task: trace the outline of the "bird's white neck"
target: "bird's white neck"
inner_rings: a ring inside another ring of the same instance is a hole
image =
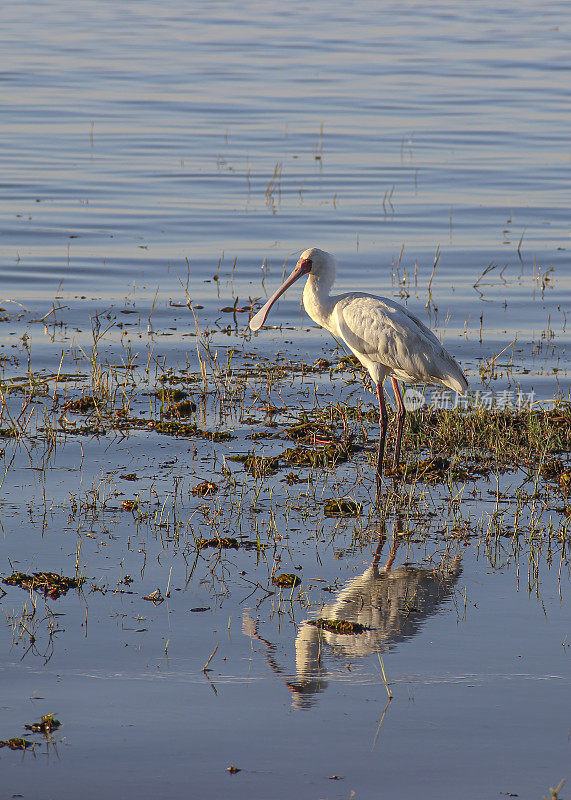
[[[333,285],[335,278],[335,271],[334,266],[330,269],[316,274],[310,273],[303,292],[303,303],[306,311],[311,318],[318,324],[329,329],[328,321],[333,309],[334,304],[330,295],[330,291]]]

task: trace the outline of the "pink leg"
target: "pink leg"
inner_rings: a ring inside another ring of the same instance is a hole
[[[378,540],[373,559],[372,563],[373,567],[377,568],[384,544],[386,540],[386,526],[384,518],[380,521],[380,528]]]
[[[388,415],[386,409],[383,389],[382,384],[377,383],[376,387],[379,405],[380,416],[379,417],[380,433],[376,475],[376,480],[377,492],[380,493],[382,486],[382,470],[385,446],[386,435],[388,424]]]
[[[386,572],[390,570],[394,561],[398,547],[403,531],[402,517],[398,515],[395,521],[395,524],[393,528],[393,539],[391,549],[385,567]]]
[[[389,555],[389,557],[385,565],[385,570],[388,572],[391,568],[395,558],[398,547],[398,540],[393,537],[393,541]]]
[[[402,435],[405,416],[405,409],[398,384],[395,378],[391,376],[391,381],[395,398],[397,405],[397,433],[396,444],[393,463],[393,470],[397,470],[399,465]]]

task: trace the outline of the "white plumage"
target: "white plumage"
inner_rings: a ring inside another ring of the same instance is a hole
[[[377,469],[377,482],[380,487],[387,423],[387,416],[382,385],[386,377],[390,376],[397,404],[397,439],[393,467],[398,466],[405,409],[396,379],[412,383],[439,384],[463,394],[467,391],[468,383],[457,362],[442,346],[434,334],[414,315],[401,305],[389,299],[360,292],[351,292],[331,296],[330,292],[336,277],[336,262],[332,255],[317,248],[310,248],[302,254],[290,276],[250,321],[250,328],[255,331],[262,327],[271,307],[289,286],[304,275],[309,276],[303,292],[303,304],[310,317],[318,324],[343,341],[368,371],[376,388],[379,402],[381,428]]]

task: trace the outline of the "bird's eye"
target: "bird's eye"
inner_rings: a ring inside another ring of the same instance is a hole
[[[312,266],[312,260],[309,258],[304,261],[304,266],[311,268]]]

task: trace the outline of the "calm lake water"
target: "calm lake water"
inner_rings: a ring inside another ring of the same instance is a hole
[[[567,2],[324,3],[27,2],[5,4],[1,29],[0,356],[4,377],[82,370],[99,334],[98,355],[133,368],[147,384],[143,415],[155,366],[198,369],[197,331],[205,333],[218,363],[279,357],[308,361],[331,356],[336,345],[299,309],[300,291],[290,290],[258,336],[247,333],[248,310],[259,306],[304,248],[317,245],[337,255],[339,288],[373,291],[404,302],[432,326],[464,367],[474,390],[533,392],[537,401],[569,396],[571,177],[571,16]],[[330,520],[314,509],[341,489],[370,506],[370,470],[348,466],[290,488],[277,476],[262,485],[223,459],[249,449],[260,405],[225,420],[237,440],[221,446],[134,431],[125,436],[67,437],[52,452],[38,434],[23,447],[6,441],[1,495],[0,572],[47,570],[87,576],[90,587],[50,602],[39,598],[33,620],[30,595],[12,586],[0,600],[0,739],[23,735],[23,726],[52,711],[63,724],[54,741],[25,754],[0,749],[0,771],[6,797],[266,798],[501,797],[539,798],[571,773],[569,564],[550,552],[516,547],[508,536],[494,547],[482,536],[494,513],[528,478],[519,472],[480,480],[478,492],[432,489],[421,497],[417,533],[398,549],[391,579],[383,570],[396,520],[390,521],[379,563],[372,563],[382,524],[373,513],[354,520]],[[218,525],[224,534],[265,542],[278,530],[284,550],[238,550],[194,563],[190,545]],[[369,613],[369,630],[361,637],[319,636],[307,620],[340,613]],[[279,570],[302,576],[303,602],[290,602],[291,589],[269,596],[264,590],[279,559]],[[212,500],[194,497],[188,489],[207,477],[221,483],[227,468],[241,477]],[[295,380],[281,399],[311,405],[314,389]],[[326,375],[315,390],[334,403],[348,388]],[[478,535],[468,545],[449,542],[461,516]],[[122,510],[122,499],[137,496],[147,510],[144,519]],[[483,386],[480,367],[503,350],[493,379]],[[158,588],[171,596],[157,605],[142,600]],[[388,706],[383,665],[394,696]],[[355,397],[373,402],[359,384]],[[201,670],[217,646],[208,674]]]

